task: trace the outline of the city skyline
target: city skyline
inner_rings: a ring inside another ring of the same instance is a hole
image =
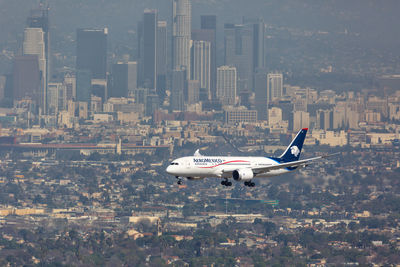
[[[400,60],[399,1],[353,0],[328,0],[324,1],[290,0],[215,1],[211,0],[119,0],[109,1],[87,0],[0,0],[0,137],[0,266],[310,266],[395,266],[400,264]],[[301,165],[287,165],[291,171],[276,178],[258,179],[273,173],[260,171],[274,168],[296,154]],[[189,173],[187,169],[199,167],[211,171],[204,179],[201,171]],[[175,166],[185,171],[170,176],[165,170]],[[234,159],[210,166],[197,163],[219,161]]]

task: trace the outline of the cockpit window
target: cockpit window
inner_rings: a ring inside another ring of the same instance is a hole
[[[180,165],[178,163],[174,162],[173,162],[169,165]]]

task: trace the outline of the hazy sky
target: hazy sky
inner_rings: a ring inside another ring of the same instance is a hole
[[[217,14],[219,40],[223,37],[222,28],[224,22],[240,23],[243,16],[252,17],[263,17],[266,23],[275,27],[288,27],[294,29],[317,31],[327,31],[333,33],[347,31],[357,38],[356,46],[364,46],[369,49],[388,50],[400,56],[400,21],[399,17],[400,5],[400,0],[246,0],[192,0],[192,14],[193,28],[198,28],[200,14]],[[132,42],[132,35],[136,29],[136,24],[142,17],[144,8],[158,8],[160,19],[170,20],[171,14],[171,0],[48,0],[50,7],[50,18],[52,37],[56,40],[54,44],[58,47],[63,47],[62,42],[66,42],[63,49],[71,49],[70,54],[76,48],[64,40],[74,40],[77,28],[94,27],[108,27],[110,34],[110,43],[122,43],[128,45]],[[37,6],[39,0],[0,0],[0,50],[7,49],[14,49],[16,53],[21,42],[25,25],[30,9]],[[4,56],[0,56],[0,66],[4,65]],[[345,44],[342,49],[347,49]]]

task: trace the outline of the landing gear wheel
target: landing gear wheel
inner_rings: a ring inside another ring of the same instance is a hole
[[[250,181],[246,181],[245,183],[244,181],[244,185],[250,187],[254,187],[255,185],[255,183]]]
[[[181,185],[182,183],[181,179],[180,181],[179,179],[177,182],[178,185]]]
[[[222,182],[221,180],[221,185],[228,186],[232,186],[232,182],[229,182],[228,179],[225,178]]]

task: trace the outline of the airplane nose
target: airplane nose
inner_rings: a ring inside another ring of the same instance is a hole
[[[171,166],[169,166],[166,168],[166,172],[169,174],[171,174]]]

